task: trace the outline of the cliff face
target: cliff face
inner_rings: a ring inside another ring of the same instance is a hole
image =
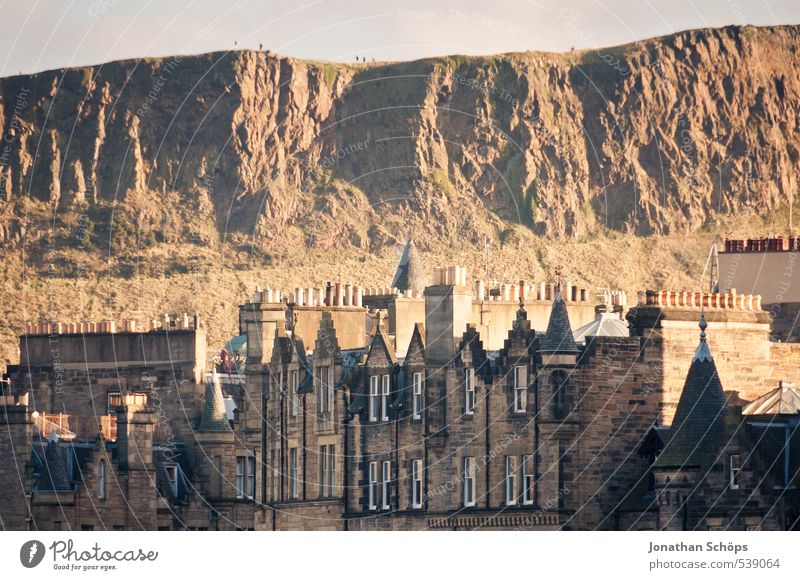
[[[363,248],[392,242],[414,231],[430,240],[464,234],[469,242],[500,234],[510,223],[520,223],[541,235],[578,237],[607,229],[644,235],[697,230],[720,215],[748,211],[767,212],[785,202],[797,189],[800,168],[798,58],[800,26],[692,31],[620,47],[560,55],[531,53],[484,57],[454,57],[395,64],[341,65],[308,63],[257,52],[216,53],[197,56],[117,62],[89,68],[61,70],[0,80],[0,241],[13,247],[25,235],[32,243],[43,224],[85,214],[92,216],[94,234],[122,232],[133,223],[141,244],[177,240],[209,245],[215,237],[239,234],[267,243],[287,240],[313,247],[346,244]],[[87,251],[98,244],[83,236],[75,243]],[[116,207],[117,220],[100,209]]]

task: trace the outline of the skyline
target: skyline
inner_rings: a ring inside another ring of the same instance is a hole
[[[359,0],[311,0],[299,6],[286,0],[263,3],[245,0],[223,5],[206,0],[196,0],[156,7],[151,0],[143,6],[122,3],[117,0],[72,1],[66,8],[56,0],[39,0],[31,6],[0,2],[6,16],[0,24],[0,46],[5,57],[0,60],[0,78],[60,68],[98,65],[118,60],[194,54],[233,49],[267,49],[292,58],[349,63],[359,57],[381,61],[402,61],[453,54],[476,55],[531,51],[562,52],[622,44],[690,29],[740,25],[763,26],[800,23],[800,4],[786,0],[739,2],[728,1],[705,7],[689,0],[676,2],[650,1],[632,7],[619,0],[604,2],[589,0],[559,3],[554,0],[509,0],[488,6],[475,0],[422,2],[414,1],[375,5]]]

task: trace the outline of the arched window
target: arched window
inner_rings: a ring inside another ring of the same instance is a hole
[[[106,499],[106,461],[102,458],[99,463],[98,470],[98,498],[102,500]]]
[[[567,374],[564,371],[558,370],[553,372],[550,376],[549,382],[551,387],[553,415],[555,419],[562,419],[569,413],[568,404],[568,390],[569,382]]]

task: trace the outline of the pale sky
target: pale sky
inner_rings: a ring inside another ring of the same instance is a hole
[[[486,54],[530,50],[562,51],[611,45],[688,29],[739,24],[767,25],[800,23],[800,0],[448,0],[230,0],[226,2],[205,0],[0,0],[0,77],[69,66],[97,64],[119,59],[197,53],[235,48],[259,48],[259,44],[281,54],[307,59],[352,62],[356,55],[378,60],[406,60],[446,54]]]

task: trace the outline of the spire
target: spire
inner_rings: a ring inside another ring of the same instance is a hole
[[[58,442],[58,437],[55,430],[52,430],[45,452],[45,461],[38,486],[39,489],[45,491],[67,491],[71,489],[67,472],[66,458],[63,450]]]
[[[206,385],[204,407],[203,412],[198,430],[207,432],[220,431],[227,431],[231,429],[228,421],[222,392],[218,376],[215,368],[212,372],[211,380]]]
[[[569,319],[566,305],[561,294],[560,282],[556,287],[555,297],[553,302],[549,320],[547,330],[540,344],[540,351],[544,352],[565,353],[577,353],[578,349],[573,336]]]
[[[719,439],[724,432],[724,418],[727,413],[727,403],[714,361],[707,344],[705,331],[708,326],[702,313],[700,323],[700,340],[685,381],[670,431],[670,437],[664,449],[655,463],[655,467],[701,467],[714,458]]]
[[[417,249],[413,240],[409,238],[406,244],[402,255],[397,267],[391,286],[403,292],[410,290],[421,295],[428,283],[426,272],[421,260]]]

